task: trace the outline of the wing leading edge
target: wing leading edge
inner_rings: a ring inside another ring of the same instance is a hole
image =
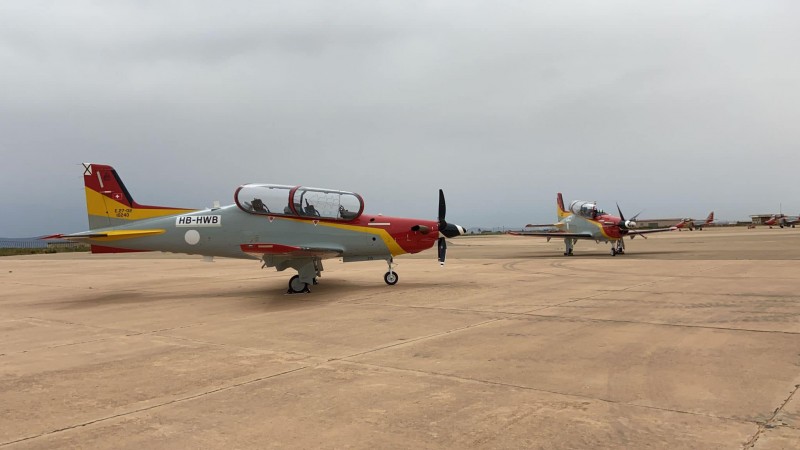
[[[340,257],[344,252],[343,248],[327,247],[308,247],[294,246],[271,243],[251,243],[249,244],[241,244],[240,247],[243,252],[261,259],[265,256],[274,256],[290,258],[318,258],[323,259]]]
[[[510,231],[507,233],[511,235],[522,236],[555,237],[567,238],[582,239],[586,239],[597,240],[594,236],[588,233],[574,233],[555,231],[550,232],[546,231],[522,231],[518,232]]]
[[[677,227],[673,226],[668,228],[649,229],[637,230],[629,230],[626,236],[630,236],[632,238],[636,236],[642,235],[642,238],[646,234],[662,232],[673,231],[677,230]]]

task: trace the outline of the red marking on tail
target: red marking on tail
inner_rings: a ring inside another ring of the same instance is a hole
[[[85,186],[128,207],[141,206],[136,204],[122,182],[117,173],[111,166],[98,164],[84,164],[84,178]]]
[[[565,209],[564,204],[562,193],[558,192],[560,193],[557,193],[557,212],[558,220],[560,220],[570,215],[571,215],[571,213]]]

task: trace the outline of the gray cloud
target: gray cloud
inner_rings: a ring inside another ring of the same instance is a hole
[[[745,219],[748,214],[775,211],[800,212],[793,175],[800,160],[795,119],[800,111],[798,6],[793,2],[493,2],[117,2],[17,2],[0,5],[0,146],[6,165],[0,185],[1,235],[14,236],[81,230],[86,226],[79,163],[85,161],[114,164],[139,202],[202,207],[217,199],[229,203],[236,185],[256,181],[333,187],[363,193],[369,212],[424,217],[435,216],[437,187],[445,188],[453,221],[475,226],[519,226],[530,221],[552,220],[554,192],[563,191],[567,198],[597,199],[610,209],[617,200],[628,210],[646,209],[647,216],[703,216],[713,208],[721,219]]]

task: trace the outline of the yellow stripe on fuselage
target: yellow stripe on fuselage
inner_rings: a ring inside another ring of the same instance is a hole
[[[372,234],[381,238],[384,243],[390,251],[393,257],[407,253],[391,236],[385,229],[372,227],[345,224],[319,221],[317,226],[323,226],[337,228],[356,232]],[[308,223],[312,221],[307,219],[303,219],[288,217],[280,217],[280,218],[298,222]]]
[[[87,210],[89,215],[135,221],[140,220],[169,215],[176,215],[196,211],[195,209],[170,208],[169,209],[151,208],[138,208],[130,207],[99,193],[88,187],[85,187]]]
[[[606,239],[611,240],[617,240],[620,238],[614,237],[612,237],[606,233],[603,224],[597,221],[588,219],[584,219],[586,220],[594,225],[598,227],[601,233]]]

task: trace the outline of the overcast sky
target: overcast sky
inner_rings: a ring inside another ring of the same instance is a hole
[[[446,190],[449,220],[465,226],[511,226],[555,220],[554,195],[561,190],[567,199],[597,200],[608,211],[618,202],[629,216],[644,208],[643,217],[705,217],[712,208],[720,220],[748,219],[748,214],[778,212],[800,214],[800,2],[794,1],[414,1],[53,1],[13,0],[0,3],[0,150],[3,164],[0,185],[0,237],[19,237],[87,229],[81,162],[113,164],[138,203],[196,208],[231,203],[236,186],[249,182],[296,184],[355,191],[365,198],[367,212],[434,219],[438,187]]]

